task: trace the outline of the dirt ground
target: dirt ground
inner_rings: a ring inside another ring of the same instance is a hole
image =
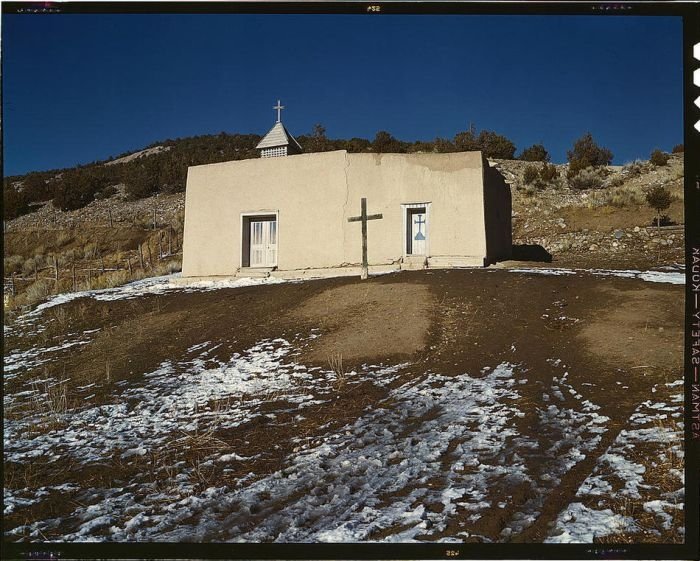
[[[67,349],[57,359],[40,367],[46,375],[70,374],[69,395],[78,396],[78,387],[96,379],[107,380],[94,399],[108,404],[112,387],[122,380],[134,380],[206,340],[218,345],[212,357],[225,360],[262,340],[280,337],[292,340],[300,333],[317,333],[317,337],[301,348],[296,360],[308,365],[328,366],[329,357],[341,357],[346,371],[367,364],[411,363],[398,380],[383,388],[365,383],[345,392],[341,384],[331,405],[318,405],[301,423],[294,423],[294,409],[270,422],[257,420],[215,436],[226,442],[236,442],[239,455],[252,457],[261,447],[271,452],[264,460],[242,465],[239,472],[219,476],[228,483],[253,470],[260,476],[280,468],[292,450],[292,435],[305,434],[311,439],[323,430],[353,422],[368,406],[379,407],[390,388],[431,371],[450,376],[468,373],[473,376],[503,362],[518,363],[528,370],[527,383],[520,387],[523,402],[531,405],[517,427],[525,438],[556,438],[542,434],[536,411],[545,406],[541,392],[562,370],[552,362],[560,358],[583,397],[599,405],[611,424],[594,453],[573,467],[546,500],[536,521],[512,540],[518,542],[540,542],[558,513],[574,500],[575,493],[601,455],[619,433],[637,406],[650,397],[653,384],[676,379],[682,369],[683,287],[622,278],[598,277],[584,274],[569,276],[543,276],[500,270],[445,270],[408,272],[381,276],[362,282],[351,277],[190,293],[175,293],[108,302],[80,299],[45,312],[51,319],[45,332],[19,338],[11,333],[5,340],[6,349],[20,350],[61,340],[62,334],[102,328],[89,345]],[[445,534],[462,528],[497,541],[510,512],[531,498],[532,488],[508,489],[504,482],[489,498],[494,504],[510,493],[508,506],[474,521],[458,516]],[[96,486],[130,478],[129,468],[105,470],[64,465],[62,475],[56,466],[34,476],[44,482],[65,480],[65,471],[73,470],[71,477]],[[16,514],[5,518],[6,528],[25,523]],[[19,467],[5,464],[5,484]],[[46,516],[42,506],[29,513],[34,517]],[[536,474],[538,456],[527,459]],[[6,381],[5,392],[20,389]],[[53,514],[67,507],[53,504]]]

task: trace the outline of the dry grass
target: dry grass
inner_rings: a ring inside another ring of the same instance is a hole
[[[328,358],[328,362],[330,369],[334,372],[335,376],[335,381],[334,383],[335,389],[340,389],[345,385],[347,378],[343,363],[343,358],[342,353],[338,352],[333,352]]]
[[[671,496],[684,485],[674,474],[684,469],[684,462],[681,454],[682,438],[672,436],[674,432],[681,430],[675,422],[664,419],[655,421],[655,427],[661,433],[667,435],[666,439],[659,448],[652,450],[637,450],[634,456],[634,461],[645,468],[644,483],[651,488],[646,492],[642,492],[642,499],[635,499],[624,497],[611,501],[606,506],[619,514],[633,519],[637,531],[621,530],[596,539],[597,543],[613,544],[618,543],[682,543],[685,537],[676,530],[684,527],[684,510],[677,500],[669,501],[674,506],[664,510],[670,521],[665,517],[644,508],[645,502]]]

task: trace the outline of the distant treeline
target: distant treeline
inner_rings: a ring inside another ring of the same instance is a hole
[[[11,219],[30,212],[42,202],[51,201],[56,208],[63,210],[79,209],[96,199],[106,198],[115,193],[115,185],[124,184],[128,194],[135,199],[147,197],[158,192],[167,193],[182,192],[185,187],[188,166],[260,157],[255,147],[261,139],[259,135],[229,134],[223,132],[217,135],[206,135],[156,142],[147,147],[164,146],[167,150],[126,162],[106,166],[104,162],[97,162],[72,168],[39,172],[4,178],[3,193],[4,219]],[[327,137],[324,127],[318,123],[309,134],[296,137],[306,152],[318,152],[336,150],[346,150],[353,153],[366,152],[380,153],[447,152],[482,150],[487,157],[513,159],[516,149],[515,144],[504,136],[485,130],[478,132],[473,129],[456,134],[453,139],[437,138],[432,141],[405,142],[397,139],[385,131],[378,132],[372,141],[364,138],[332,139]],[[549,159],[543,146],[524,150],[522,156],[538,160]]]
[[[116,185],[123,184],[129,196],[135,199],[148,197],[156,193],[172,193],[184,191],[188,166],[243,159],[258,158],[259,154],[255,148],[262,136],[251,134],[230,134],[222,132],[216,135],[206,135],[156,142],[146,148],[164,146],[166,150],[112,165],[103,165],[128,153],[103,162],[97,162],[66,169],[37,172],[4,178],[3,191],[3,213],[5,219],[12,219],[35,210],[39,203],[50,201],[56,209],[69,210],[81,208],[96,199],[107,198],[116,192]],[[477,131],[474,127],[456,134],[452,139],[440,138],[430,141],[401,142],[386,131],[379,131],[372,141],[363,138],[339,139],[328,138],[324,127],[317,123],[309,134],[296,137],[306,152],[319,152],[335,150],[346,150],[353,153],[369,152],[376,153],[454,152],[480,150],[488,158],[515,159],[516,145],[505,136],[486,130]],[[528,161],[549,161],[549,154],[543,145],[536,144],[523,150],[517,158]],[[609,162],[613,155],[608,151],[604,158]],[[592,160],[583,165],[595,165]]]

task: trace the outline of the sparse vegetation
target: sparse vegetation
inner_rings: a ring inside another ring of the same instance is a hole
[[[550,162],[550,155],[542,144],[535,144],[525,149],[524,149],[519,157],[520,160],[534,162]]]
[[[559,177],[559,173],[555,165],[544,162],[542,166],[539,171],[539,176],[541,180],[545,183],[549,183],[553,181]]]
[[[672,152],[673,153],[675,154],[684,152],[684,145],[682,144],[678,144],[673,147]]]
[[[599,146],[594,140],[590,131],[576,141],[573,146],[572,150],[566,152],[569,164],[569,169],[567,177],[570,179],[586,168],[610,165],[613,158],[613,154],[609,149]],[[579,178],[578,183],[582,182]]]
[[[598,171],[591,167],[587,168],[583,169],[571,177],[569,177],[569,184],[570,188],[578,190],[600,189],[603,185],[603,179]]]
[[[656,149],[651,153],[650,158],[650,162],[655,166],[663,166],[667,165],[670,156],[660,150]]]
[[[656,186],[651,188],[646,195],[646,199],[648,206],[655,210],[657,212],[656,225],[661,226],[663,217],[661,213],[670,207],[672,201],[672,197],[669,190],[662,186]]]
[[[342,353],[338,352],[334,352],[329,356],[328,360],[328,364],[330,368],[334,373],[336,378],[335,383],[336,389],[338,389],[345,385],[346,381],[346,373],[343,364],[343,358]]]
[[[539,172],[538,168],[534,165],[529,165],[524,169],[523,181],[526,185],[530,185],[534,183],[534,182],[539,176]]]

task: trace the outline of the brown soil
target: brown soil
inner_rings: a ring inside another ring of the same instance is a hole
[[[10,334],[5,341],[6,350],[17,350],[62,339],[62,333],[102,328],[91,344],[70,350],[45,368],[49,374],[72,373],[69,391],[76,396],[77,386],[110,376],[96,400],[109,400],[114,383],[154,370],[166,359],[181,360],[189,348],[206,341],[221,343],[214,356],[223,361],[264,339],[283,337],[291,342],[316,330],[320,337],[300,345],[300,362],[326,365],[330,353],[341,353],[347,369],[367,363],[411,361],[396,384],[429,372],[478,376],[484,366],[494,367],[505,361],[522,364],[528,383],[519,386],[521,408],[526,414],[517,427],[523,436],[543,440],[543,451],[552,445],[540,431],[536,409],[546,407],[541,394],[563,370],[551,363],[559,357],[566,365],[570,382],[584,397],[601,406],[600,414],[610,417],[609,430],[596,450],[567,473],[556,491],[550,492],[535,523],[513,540],[539,543],[557,514],[572,501],[579,486],[639,403],[649,398],[652,385],[677,378],[682,368],[683,287],[618,278],[531,275],[501,270],[448,270],[410,272],[381,276],[363,282],[353,277],[192,293],[173,293],[105,303],[82,299],[66,304],[62,327],[57,316],[48,332],[20,339]],[[265,459],[241,465],[241,474],[211,473],[208,484],[226,483],[250,471],[260,477],[283,466],[292,449],[291,439],[299,435],[312,442],[331,427],[340,427],[357,419],[367,407],[391,407],[385,400],[388,390],[369,384],[337,384],[333,400],[308,411],[302,424],[293,422],[295,411],[215,435],[224,442],[235,443],[237,453],[249,457],[265,449]],[[505,499],[505,509],[493,508],[478,522],[469,522],[467,512],[456,514],[446,534],[467,530],[496,540],[511,514],[533,495],[532,488],[508,488],[505,483],[488,498],[494,505]],[[105,473],[70,471],[86,486],[104,479]],[[128,480],[132,469],[114,465],[108,470],[110,479]],[[36,466],[35,481],[55,481],[51,466]],[[25,486],[17,466],[4,466],[15,472],[13,485]],[[25,523],[6,516],[6,528]],[[41,518],[48,513],[34,508],[31,514]],[[8,381],[6,391],[19,389]],[[528,466],[536,474],[537,464]]]
[[[639,205],[631,205],[623,208],[608,206],[593,208],[588,208],[584,206],[562,208],[558,215],[564,219],[567,226],[562,232],[576,232],[584,229],[601,232],[611,232],[618,229],[632,228],[636,226],[643,227],[649,226],[656,213],[647,206]],[[684,208],[682,200],[674,200],[669,208],[664,213],[675,223],[684,224]]]
[[[302,360],[315,363],[323,362],[337,354],[346,360],[355,361],[363,358],[388,360],[405,358],[424,349],[432,311],[436,302],[427,285],[405,284],[392,282],[355,284],[332,288],[310,298],[289,314],[289,319],[319,325],[324,335],[312,343],[303,355]]]

